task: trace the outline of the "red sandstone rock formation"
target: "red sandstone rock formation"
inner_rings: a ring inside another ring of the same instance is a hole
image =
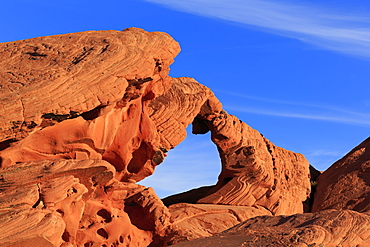
[[[310,213],[287,216],[262,216],[253,218],[235,226],[230,229],[212,237],[175,244],[174,247],[196,247],[200,246],[205,247],[245,247],[286,246],[323,246],[327,247],[348,246],[369,246],[370,242],[370,233],[369,229],[370,221],[370,215],[364,214],[349,210],[343,210],[339,211],[333,210],[326,210],[315,213]]]
[[[167,209],[152,190],[133,183],[119,182],[114,179],[115,173],[114,167],[104,160],[45,160],[28,162],[5,168],[0,171],[1,182],[0,225],[0,246],[131,246],[147,246],[155,240],[168,234],[170,223],[170,215]],[[138,218],[138,211],[145,217],[145,222]]]
[[[1,85],[0,153],[2,170],[5,174],[2,178],[2,225],[12,226],[0,236],[2,246],[24,245],[33,246],[107,246],[115,245],[136,246],[158,245],[169,230],[169,211],[151,190],[132,183],[153,173],[154,167],[162,162],[166,151],[180,142],[185,136],[185,128],[197,114],[203,102],[190,101],[191,110],[182,105],[188,119],[171,119],[169,124],[179,129],[175,134],[159,129],[167,126],[160,118],[166,117],[166,109],[161,109],[161,102],[153,99],[176,90],[175,84],[180,81],[168,77],[168,67],[179,51],[179,45],[165,33],[148,33],[137,28],[124,31],[89,32],[47,37],[2,44],[0,48],[2,65],[0,73]],[[110,175],[103,184],[98,184],[98,179],[109,167]],[[206,95],[201,85],[192,91],[200,90]],[[102,169],[95,171],[95,164],[99,164]],[[74,163],[73,159],[86,161]],[[22,176],[33,173],[33,177]],[[183,78],[185,86],[188,80]],[[56,160],[51,163],[44,160]],[[17,181],[21,176],[25,180]],[[8,173],[13,174],[10,179]]]
[[[151,99],[168,91],[172,84],[172,78],[168,77],[168,67],[179,51],[179,46],[171,37],[163,33],[148,33],[138,29],[131,29],[121,32],[113,31],[81,33],[47,37],[2,44],[2,70],[0,75],[1,81],[6,83],[2,88],[1,129],[1,139],[12,145],[0,153],[3,168],[19,162],[46,159],[105,159],[115,166],[124,180],[133,179],[139,180],[151,174],[164,155],[160,148],[171,148],[169,143],[162,144],[160,136],[153,121],[149,119],[150,110],[148,108]],[[133,159],[138,162],[129,162]],[[176,144],[181,141],[180,137]]]
[[[172,228],[172,235],[168,243],[171,245],[180,242],[210,236],[223,231],[248,219],[256,216],[265,215],[271,215],[271,212],[262,207],[218,205],[210,204],[193,204],[180,203],[169,206],[169,210],[171,214],[171,220],[173,223]]]
[[[120,32],[114,31],[87,32],[46,37],[0,44],[0,165],[0,228],[0,246],[162,246],[196,238],[211,236],[255,216],[303,213],[303,204],[310,192],[309,164],[303,156],[276,146],[246,124],[223,110],[221,104],[209,89],[190,78],[172,78],[168,76],[169,66],[179,51],[179,46],[169,35],[157,32],[149,33],[140,29],[132,28]],[[173,148],[186,137],[186,127],[192,123],[194,134],[212,133],[212,141],[217,145],[222,163],[222,170],[217,185],[172,197],[166,207],[151,188],[146,188],[135,183],[154,173],[156,166],[163,162],[167,151]],[[175,203],[180,202],[196,202],[199,204]],[[312,216],[297,216],[306,219]],[[326,217],[336,216],[330,213]],[[300,227],[292,224],[291,228]]]
[[[365,212],[370,210],[370,138],[368,138],[341,159],[336,162],[329,168],[319,176],[317,190],[314,201],[312,212],[328,209],[349,209],[361,212]]]
[[[302,202],[306,200],[310,192],[310,184],[309,165],[307,160],[300,154],[295,153],[276,146],[264,137],[258,132],[234,116],[230,115],[223,111],[217,111],[213,107],[218,101],[213,96],[206,103],[198,115],[194,124],[194,133],[203,133],[209,129],[212,134],[212,140],[217,146],[220,154],[222,165],[222,170],[218,182],[198,203],[226,204],[229,205],[262,206],[268,209],[274,214],[278,215],[283,214],[303,213],[303,207]]]
[[[173,245],[174,246],[193,246],[238,246],[242,247],[251,246],[326,246],[330,247],[339,246],[370,246],[370,215],[368,197],[368,187],[369,179],[367,167],[370,160],[369,152],[368,152],[370,140],[369,138],[351,151],[344,157],[335,163],[326,171],[319,176],[313,208],[314,213],[297,214],[289,216],[262,216],[247,220],[242,223],[223,232],[207,238],[198,239]],[[313,170],[311,173],[318,173]]]

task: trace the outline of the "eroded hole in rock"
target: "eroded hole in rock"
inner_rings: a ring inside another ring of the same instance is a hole
[[[42,208],[43,206],[43,204],[41,196],[40,196],[38,200],[32,207],[33,208]]]
[[[97,230],[97,234],[101,236],[106,239],[110,238],[109,237],[109,236],[105,229],[103,228],[101,228]]]
[[[0,151],[1,151],[11,146],[11,143],[17,142],[18,140],[13,138],[11,139],[10,139],[0,142]]]
[[[48,55],[40,53],[39,53],[35,51],[36,52],[27,52],[25,53],[31,56],[40,57],[45,57]]]
[[[98,211],[97,214],[98,215],[103,218],[106,223],[108,223],[112,221],[112,217],[110,212],[105,209],[102,209]]]
[[[143,220],[144,219],[149,219],[151,218],[148,211],[136,203],[134,202],[127,202],[124,207],[124,211],[128,214],[132,224],[136,226],[137,228],[148,231],[151,231],[155,229],[155,226],[153,221]]]
[[[201,119],[198,117],[197,117],[193,120],[192,129],[192,133],[197,134],[205,134],[209,132],[210,130],[207,124],[206,120]]]
[[[62,237],[63,241],[68,242],[69,242],[70,238],[70,233],[69,235],[68,231],[65,230],[63,234],[62,233]]]
[[[84,247],[89,247],[93,246],[94,242],[88,242],[84,244]]]
[[[127,80],[129,84],[130,85],[134,86],[141,85],[141,84],[154,80],[150,77],[146,77],[148,78],[131,79],[131,80],[129,79]]]
[[[147,161],[151,159],[154,155],[154,153],[152,149],[144,142],[142,142],[139,148],[133,153],[133,157],[128,165],[127,170],[132,173],[138,173],[140,169],[144,166]]]
[[[100,105],[91,110],[83,113],[81,115],[82,118],[84,118],[84,120],[92,120],[98,117],[100,113],[101,110],[107,106],[105,105]]]
[[[64,214],[64,212],[60,209],[55,210],[63,216]]]
[[[151,91],[149,92],[145,95],[143,97],[143,101],[151,100],[155,98],[155,94]]]
[[[41,118],[46,119],[52,120],[57,122],[61,122],[67,119],[70,119],[78,117],[78,113],[74,111],[70,111],[70,113],[68,114],[62,114],[46,113],[41,116]]]
[[[155,168],[154,174],[139,182],[142,185],[154,188],[156,194],[161,198],[171,196],[175,197],[177,193],[187,193],[187,195],[182,195],[181,201],[176,201],[176,198],[165,201],[164,199],[165,204],[176,202],[184,202],[194,203],[210,190],[216,182],[221,170],[221,165],[219,155],[216,147],[210,139],[210,133],[202,135],[196,135],[192,134],[192,126],[188,126],[186,139],[171,150],[160,150],[168,155],[160,165]],[[183,201],[186,196],[186,201]]]

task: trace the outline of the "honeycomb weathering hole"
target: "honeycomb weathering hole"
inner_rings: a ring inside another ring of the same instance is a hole
[[[101,228],[97,230],[97,234],[98,234],[106,239],[110,238],[109,237],[109,236],[105,229]]]
[[[68,231],[64,231],[63,236],[62,234],[62,238],[65,242],[69,242],[70,238],[70,233],[69,235]]]
[[[90,247],[95,243],[91,242],[88,242],[84,244],[84,247]]]
[[[103,218],[104,218],[105,222],[108,223],[112,221],[112,217],[110,212],[105,209],[101,209],[97,212],[97,216],[98,215]]]

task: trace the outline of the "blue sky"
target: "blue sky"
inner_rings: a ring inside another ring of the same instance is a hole
[[[324,170],[369,136],[370,124],[370,98],[369,94],[370,64],[370,2],[366,0],[349,1],[339,0],[308,1],[276,0],[123,0],[88,1],[82,0],[49,1],[41,0],[5,0],[0,2],[0,42],[4,42],[43,36],[91,30],[121,30],[128,27],[139,27],[149,31],[163,31],[168,33],[180,43],[182,51],[171,67],[171,77],[191,76],[212,89],[223,104],[226,111],[236,116],[259,131],[277,145],[302,154],[319,170]],[[155,175],[143,181],[143,184],[154,187],[160,196],[164,196],[196,187],[215,183],[220,169],[217,151],[207,136],[190,136],[174,150],[170,151],[166,161],[158,167]]]

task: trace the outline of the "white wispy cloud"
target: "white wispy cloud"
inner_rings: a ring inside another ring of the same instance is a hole
[[[328,112],[318,111],[314,113],[310,113],[294,112],[287,109],[281,109],[273,110],[255,107],[253,108],[249,107],[245,107],[229,106],[225,105],[225,109],[234,111],[264,115],[274,116],[281,117],[296,118],[312,120],[328,121],[333,122],[345,124],[357,125],[366,127],[370,127],[370,119],[368,118],[355,116],[352,114],[340,114],[337,112]],[[366,115],[361,113],[353,113],[359,115]]]
[[[280,117],[297,118],[323,121],[327,121],[345,124],[356,125],[367,127],[370,127],[370,114],[350,109],[343,107],[333,106],[323,103],[318,104],[301,102],[297,102],[267,98],[253,96],[244,94],[221,91],[215,91],[219,94],[223,94],[248,100],[245,104],[237,106],[233,104],[224,104],[225,110],[263,115],[266,115]],[[252,105],[255,107],[250,107],[247,105]]]
[[[331,8],[322,6],[312,7],[312,3],[304,5],[304,3],[289,3],[288,1],[280,2],[269,0],[189,0],[185,1],[171,0],[145,0],[145,1],[164,5],[170,8],[203,16],[222,19],[261,28],[267,31],[293,38],[327,49],[354,55],[370,58],[370,17],[363,13],[356,13],[345,11],[332,10]]]
[[[339,152],[340,151],[336,151],[320,149],[319,150],[315,150],[310,153],[306,154],[309,156],[320,156],[320,157],[324,156],[328,156],[339,157],[343,156],[343,153]]]

